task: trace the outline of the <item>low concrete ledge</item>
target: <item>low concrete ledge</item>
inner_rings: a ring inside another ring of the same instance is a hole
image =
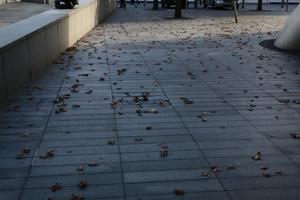
[[[38,75],[45,67],[51,63],[64,51],[75,43],[109,15],[116,7],[116,0],[80,0],[79,5],[75,9],[69,10],[50,10],[2,28],[0,30],[0,102],[6,99],[10,96],[27,81]]]

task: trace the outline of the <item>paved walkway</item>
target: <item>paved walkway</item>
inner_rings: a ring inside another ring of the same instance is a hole
[[[0,4],[0,28],[4,26],[5,26],[9,25],[18,21],[32,16],[43,12],[49,10],[53,8],[53,6],[49,5],[45,5],[36,3],[20,2],[10,2],[12,3],[4,4]]]
[[[270,200],[299,200],[300,192],[300,92],[299,57],[262,48],[257,44],[263,40],[273,38],[282,27],[287,18],[286,12],[241,12],[240,24],[234,25],[231,11],[191,9],[184,12],[185,20],[175,20],[168,18],[174,14],[172,10],[157,11],[130,8],[126,11],[120,9],[102,25],[98,26],[72,48],[67,51],[36,80],[19,90],[18,94],[3,106],[0,112],[0,200],[25,199],[32,200],[89,199],[122,200],[184,200]]]

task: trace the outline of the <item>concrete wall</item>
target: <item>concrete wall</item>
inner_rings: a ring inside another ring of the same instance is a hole
[[[4,71],[3,58],[1,54],[0,57],[0,102],[4,100],[6,96],[6,89],[4,77]]]
[[[81,0],[79,6],[72,10],[50,10],[18,22],[0,29],[0,102],[6,99],[13,94],[19,87],[23,86],[25,82],[35,77],[52,62],[64,51],[75,43],[112,12],[116,7],[116,0]]]
[[[293,50],[300,51],[300,6],[299,4],[295,10],[294,8],[294,10],[290,16],[285,26],[278,36],[275,42],[275,46],[279,48],[289,50]]]

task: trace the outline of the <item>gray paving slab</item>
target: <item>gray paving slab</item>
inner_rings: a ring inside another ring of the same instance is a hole
[[[185,189],[186,193],[209,191],[218,191],[222,190],[222,186],[220,184],[217,180],[218,179],[204,179],[202,180],[177,181],[163,182],[158,183],[154,182],[155,183],[142,183],[126,184],[126,189],[128,197],[129,196],[133,196],[147,195],[152,194],[150,195],[168,194],[173,193],[174,195],[174,188],[180,188]]]
[[[201,158],[202,159],[196,158],[194,159],[184,159],[166,160],[146,161],[126,162],[123,163],[123,171],[126,172],[131,172],[150,171],[168,170],[185,169],[192,169],[207,168],[208,164],[205,159]]]
[[[258,189],[283,187],[287,188],[292,187],[298,187],[299,183],[299,177],[298,175],[288,176],[272,176],[271,174],[271,177],[248,177],[247,179],[243,178],[221,178],[221,182],[222,182],[225,189],[229,190]]]
[[[48,176],[48,177],[44,175],[40,177],[30,177],[27,181],[25,187],[26,189],[43,188],[49,188],[49,186],[54,185],[52,184],[58,183],[64,186],[65,187],[71,187],[79,183],[83,180],[87,181],[87,182],[89,186],[98,185],[122,184],[122,177],[121,173],[104,173],[102,174],[80,174],[76,175],[72,174],[73,175],[55,176]]]
[[[17,199],[20,193],[21,193],[21,189],[19,190],[8,190],[0,191],[0,195],[1,199],[5,200],[16,199]]]
[[[21,199],[46,199],[50,197],[57,199],[68,199],[72,197],[72,194],[80,196],[84,196],[85,198],[92,199],[106,199],[104,198],[110,199],[108,198],[115,199],[122,199],[123,193],[123,189],[122,185],[121,185],[115,184],[117,185],[104,185],[90,186],[83,190],[76,187],[67,187],[62,189],[61,191],[53,192],[48,188],[46,189],[26,189],[23,191]]]
[[[265,5],[267,10],[260,13],[246,9],[240,11],[240,24],[235,24],[230,10],[188,9],[183,11],[185,20],[175,20],[170,18],[175,13],[170,9],[150,10],[141,5],[136,8],[130,5],[127,10],[119,9],[102,24],[96,27],[72,47],[65,52],[36,79],[29,82],[0,107],[0,199],[70,199],[72,194],[81,195],[86,199],[109,200],[195,199],[220,200],[299,199],[300,178],[299,119],[300,114],[299,56],[287,54],[263,48],[258,44],[263,40],[274,38],[285,22],[290,13],[273,6]],[[57,183],[63,187],[54,193],[49,188]],[[82,179],[89,183],[85,189],[77,186]],[[175,188],[184,190],[184,195],[175,195]],[[164,157],[162,144],[168,147],[168,155]]]
[[[157,195],[148,195],[150,196],[143,195],[132,197],[128,197],[127,199],[131,200],[140,199],[138,198],[145,200],[157,199],[164,200],[184,199],[196,200],[198,199],[217,200],[227,200],[230,198],[225,194],[227,193],[219,191],[216,191],[212,192],[200,192],[190,193],[184,194],[186,195],[182,197],[178,196],[173,195],[175,194],[167,195],[161,195],[163,194]]]
[[[299,192],[298,188],[277,188],[276,190],[272,189],[266,189],[250,190],[230,191],[229,192],[230,196],[235,200],[241,199],[246,200],[255,199],[259,200],[268,199],[272,199],[277,200],[275,199],[281,200],[279,199],[296,200],[299,196]]]

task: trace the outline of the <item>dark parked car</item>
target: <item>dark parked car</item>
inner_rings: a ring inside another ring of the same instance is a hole
[[[211,6],[213,8],[232,8],[232,0],[207,0],[207,6],[205,7]],[[239,8],[240,2],[239,0],[235,1],[237,2],[237,9]]]
[[[176,0],[162,0],[162,7],[167,8],[171,8],[171,6],[175,6],[176,4]],[[186,8],[187,6],[187,0],[183,0],[182,4],[183,2],[182,8]]]
[[[55,0],[55,8],[60,9],[73,9],[75,5],[78,5],[78,0]]]

